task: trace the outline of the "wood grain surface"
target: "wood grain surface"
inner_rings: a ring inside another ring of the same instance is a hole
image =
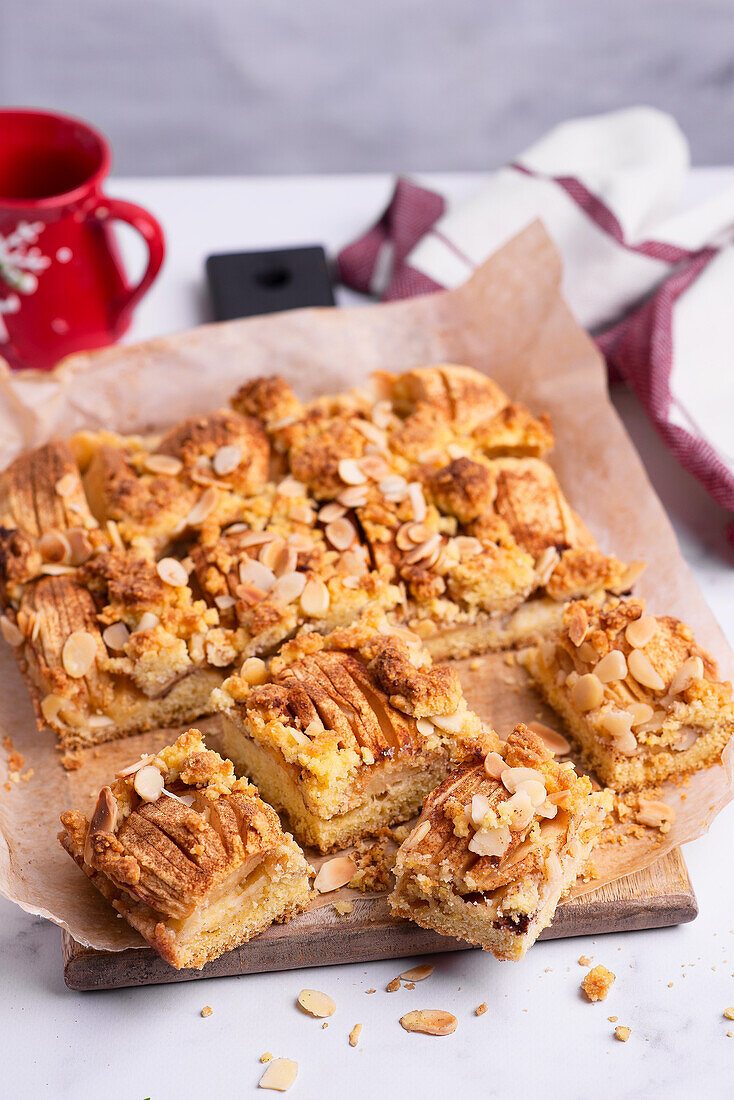
[[[63,931],[63,955],[65,983],[74,990],[94,990],[186,981],[210,977],[239,975],[471,949],[467,944],[442,936],[391,916],[385,895],[374,898],[356,898],[352,914],[347,918],[338,917],[331,904],[301,915],[285,925],[274,925],[254,940],[208,964],[203,970],[174,970],[148,947],[117,952],[102,952],[83,947]],[[694,920],[699,908],[680,849],[674,850],[646,869],[559,905],[552,925],[541,934],[541,940],[670,926]]]

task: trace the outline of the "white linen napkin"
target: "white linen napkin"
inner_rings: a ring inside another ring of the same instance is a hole
[[[505,167],[492,174],[469,200],[455,204],[412,181],[399,179],[392,200],[377,224],[338,255],[338,269],[343,283],[388,300],[462,284],[488,256],[533,220],[540,217],[564,259],[564,294],[580,322],[594,335],[610,366],[636,390],[656,428],[683,466],[695,475],[718,502],[734,513],[734,445],[722,407],[734,410],[734,186],[683,212],[679,204],[690,164],[685,136],[671,117],[650,107],[638,107],[560,124]]]

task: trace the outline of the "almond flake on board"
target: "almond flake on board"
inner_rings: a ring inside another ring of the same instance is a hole
[[[319,870],[314,881],[314,889],[320,893],[328,893],[347,885],[358,869],[354,860],[347,856],[337,856],[324,863]]]

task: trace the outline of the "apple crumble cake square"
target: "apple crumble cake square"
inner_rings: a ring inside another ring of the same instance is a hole
[[[689,627],[675,618],[649,616],[641,599],[612,600],[600,609],[587,601],[571,602],[564,611],[562,627],[556,635],[522,653],[519,657],[548,703],[562,716],[588,764],[603,781],[621,790],[654,786],[670,778],[717,763],[734,729],[734,709],[730,682],[720,682],[716,661],[697,644]]]
[[[223,748],[238,769],[256,782],[264,797],[286,815],[297,840],[325,851],[342,848],[363,835],[415,815],[425,797],[465,753],[483,749],[488,735],[478,717],[467,709],[456,671],[446,666],[433,666],[418,637],[387,623],[378,612],[369,612],[357,623],[324,636],[315,632],[301,633],[266,665],[260,661],[246,662],[240,675],[229,678],[213,696],[213,705],[223,713]]]
[[[102,788],[90,821],[75,809],[62,814],[61,844],[118,912],[173,968],[201,968],[209,961],[251,939],[273,923],[286,921],[307,906],[312,870],[290,835],[283,832],[276,814],[244,779],[235,779],[232,764],[207,748],[199,731],[191,729],[171,746],[122,770],[111,784]]]
[[[394,870],[396,882],[390,901],[392,911],[424,927],[480,946],[502,960],[520,959],[552,919],[559,901],[581,873],[600,834],[612,798],[608,792],[593,793],[590,779],[577,774],[572,763],[557,763],[536,734],[519,724],[504,743],[497,738],[487,756],[476,755],[463,762],[426,800],[419,821],[399,849]]]

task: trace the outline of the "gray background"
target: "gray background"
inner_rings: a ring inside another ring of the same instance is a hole
[[[554,123],[568,117],[644,102],[672,111],[688,134],[695,164],[734,163],[734,0],[377,0],[24,0],[0,0],[0,100],[5,104],[48,105],[93,119],[113,139],[117,174],[191,174],[344,171],[379,169],[482,169],[501,163]]]

